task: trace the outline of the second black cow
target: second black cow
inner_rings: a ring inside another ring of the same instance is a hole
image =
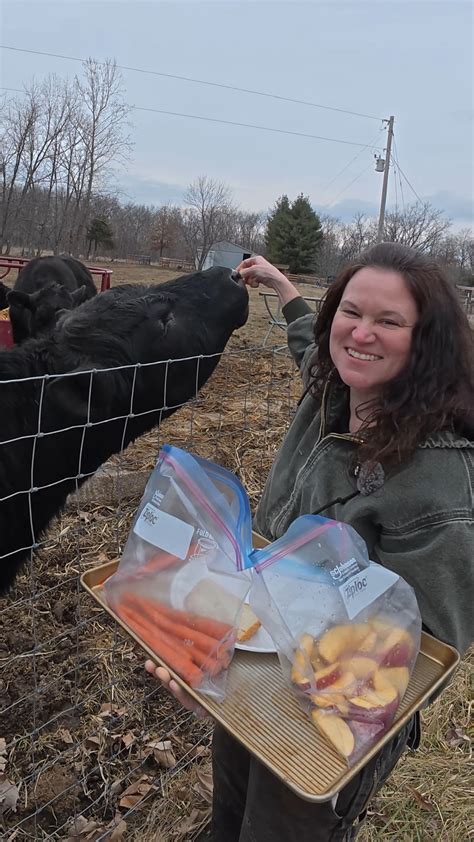
[[[28,262],[21,270],[12,290],[8,295],[9,314],[15,344],[20,344],[27,339],[50,333],[54,329],[60,312],[71,310],[96,295],[97,291],[91,274],[85,265],[73,257],[65,255],[52,257],[38,257]]]

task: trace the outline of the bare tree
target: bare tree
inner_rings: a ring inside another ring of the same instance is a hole
[[[181,214],[179,209],[166,205],[159,208],[154,217],[153,228],[150,241],[151,249],[156,252],[161,259],[163,252],[171,246],[176,239],[181,223]]]
[[[40,84],[34,83],[26,89],[24,97],[12,99],[4,105],[1,117],[1,206],[0,241],[2,248],[6,245],[16,224],[21,220],[27,237],[34,238],[34,203],[29,202],[29,215],[26,226],[24,216],[30,194],[51,179],[58,142],[68,119],[68,104],[61,85],[57,78],[50,76]]]
[[[85,80],[75,79],[80,101],[73,120],[77,132],[74,145],[75,153],[75,205],[74,226],[70,233],[70,241],[71,251],[77,251],[79,243],[83,240],[89,216],[93,192],[98,192],[104,186],[112,164],[126,159],[131,147],[130,139],[125,133],[125,123],[131,108],[123,102],[121,77],[115,62],[108,59],[102,63],[89,58],[83,65]]]
[[[341,239],[340,250],[342,261],[346,262],[351,260],[375,242],[376,236],[376,221],[362,213],[359,213],[354,216],[353,222],[347,225],[343,225],[341,229]]]
[[[403,211],[394,211],[387,214],[385,218],[384,233],[384,240],[401,243],[422,251],[432,251],[440,242],[450,227],[450,220],[445,217],[443,211],[436,209],[428,202],[417,202],[407,206]]]
[[[183,237],[196,262],[198,269],[202,268],[213,244],[224,237],[229,215],[235,211],[232,202],[230,189],[224,184],[204,176],[200,176],[188,188],[183,199],[187,207],[182,214],[182,229]]]
[[[266,215],[261,212],[250,212],[239,210],[235,212],[232,222],[233,230],[233,235],[231,239],[252,251],[261,253],[265,247],[264,238],[264,228],[266,219]]]

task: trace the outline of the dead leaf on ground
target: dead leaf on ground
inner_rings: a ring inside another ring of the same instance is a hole
[[[119,806],[124,808],[129,809],[135,806],[152,790],[157,790],[154,785],[149,783],[150,779],[148,775],[143,775],[138,781],[130,785],[124,792],[119,802]]]
[[[208,803],[212,803],[213,783],[212,772],[203,770],[199,768],[196,769],[197,782],[193,785],[193,789]]]
[[[7,753],[6,740],[0,737],[0,773],[4,772],[7,764],[7,760],[6,753]]]
[[[60,740],[69,745],[70,745],[74,744],[74,740],[69,730],[65,728],[60,728],[57,733]]]
[[[461,745],[466,744],[470,747],[471,742],[470,738],[460,726],[454,726],[450,728],[446,734],[446,740],[447,744],[451,747],[458,747]]]
[[[78,816],[72,821],[67,830],[68,835],[66,842],[92,842],[105,837],[113,842],[123,842],[125,832],[127,828],[126,822],[122,818],[121,814],[118,811],[113,819],[108,825],[100,824],[96,821],[91,819],[87,819],[83,816]]]
[[[19,791],[16,785],[11,782],[2,774],[0,776],[0,817],[9,810],[16,813],[16,808],[19,795]]]
[[[176,835],[179,837],[182,833],[187,839],[193,831],[199,830],[208,820],[210,811],[201,809],[193,808],[190,814],[176,825]]]
[[[67,829],[68,836],[67,837],[67,842],[76,842],[76,840],[83,840],[90,839],[91,837],[99,827],[98,823],[96,821],[87,819],[83,816],[80,815],[73,819]]]
[[[409,788],[409,791],[421,809],[428,812],[432,812],[434,809],[433,803],[426,798],[419,792],[413,788]]]
[[[157,739],[146,744],[146,748],[150,748],[156,761],[164,768],[171,768],[175,766],[177,761],[172,748],[172,744],[170,740],[161,741]]]
[[[126,749],[127,748],[134,743],[136,739],[136,735],[131,731],[128,731],[128,732],[122,735],[121,736],[121,740]]]
[[[99,717],[104,718],[111,716],[118,717],[122,716],[127,712],[125,707],[120,708],[112,703],[103,703],[100,708]]]
[[[211,752],[209,747],[198,744],[192,748],[190,752],[191,756],[197,759],[205,758],[210,757]]]
[[[101,740],[99,736],[95,735],[91,735],[86,738],[85,743],[86,748],[90,750],[98,750],[101,744]]]
[[[114,818],[107,827],[107,831],[113,831],[107,837],[110,842],[120,842],[124,839],[124,835],[127,829],[127,825],[125,821],[122,817],[120,813],[117,813]]]

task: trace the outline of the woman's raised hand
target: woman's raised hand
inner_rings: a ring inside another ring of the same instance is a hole
[[[262,256],[253,256],[242,261],[236,268],[247,285],[253,288],[263,285],[272,289],[278,294],[281,304],[284,305],[293,299],[299,296],[299,292],[284,274]]]
[[[274,289],[280,284],[290,283],[285,275],[262,256],[253,256],[242,261],[236,268],[246,283],[253,288],[257,288],[261,284]]]

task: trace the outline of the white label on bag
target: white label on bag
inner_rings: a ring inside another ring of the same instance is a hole
[[[349,619],[353,619],[356,615],[379,597],[393,585],[398,580],[399,576],[386,568],[373,564],[364,570],[350,578],[342,585],[339,588]]]
[[[144,508],[134,527],[134,533],[144,540],[183,560],[186,558],[194,532],[194,527],[187,523],[147,503]]]

